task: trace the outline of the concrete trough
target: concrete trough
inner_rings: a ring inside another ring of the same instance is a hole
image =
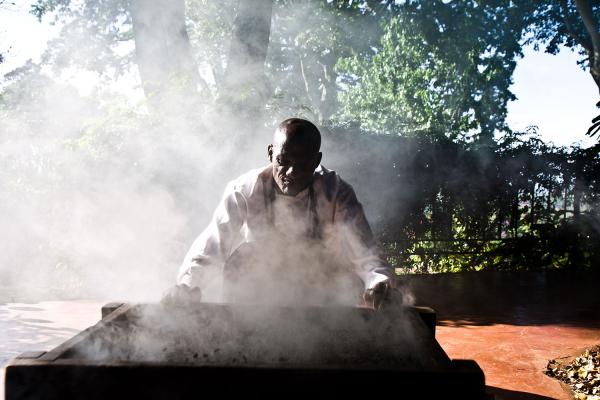
[[[429,308],[405,307],[377,312],[369,309],[350,307],[297,307],[245,306],[230,304],[198,303],[187,307],[168,307],[158,304],[110,304],[104,307],[100,321],[49,352],[24,353],[6,365],[5,395],[7,400],[26,399],[93,399],[126,398],[179,399],[212,395],[259,396],[273,397],[307,395],[318,397],[373,396],[391,391],[405,398],[437,398],[485,399],[484,373],[473,360],[450,360],[435,339],[435,313]]]

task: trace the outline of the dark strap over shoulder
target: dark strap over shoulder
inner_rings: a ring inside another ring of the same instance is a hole
[[[319,217],[317,209],[317,197],[314,190],[313,183],[312,181],[308,188],[309,197],[308,202],[308,209],[310,221],[309,222],[309,228],[307,233],[307,237],[313,239],[321,239],[321,231],[319,221]],[[263,183],[263,193],[267,222],[270,227],[274,226],[275,217],[273,207],[273,203],[275,199],[275,183],[272,177]]]

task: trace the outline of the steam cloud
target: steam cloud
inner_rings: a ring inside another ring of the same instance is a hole
[[[202,79],[180,80],[169,69],[180,60],[183,67],[189,67],[188,48],[171,47],[178,52],[162,58],[147,75],[169,77],[172,86],[159,100],[141,84],[139,70],[134,66],[128,75],[133,81],[111,79],[102,74],[92,92],[82,96],[61,74],[61,66],[74,65],[78,57],[103,59],[103,46],[91,32],[69,26],[59,41],[50,44],[61,48],[61,57],[45,56],[56,69],[30,63],[6,76],[2,95],[0,141],[0,289],[9,300],[57,297],[136,301],[156,301],[167,288],[174,284],[178,267],[191,242],[207,224],[227,181],[250,169],[267,164],[266,149],[276,122],[293,115],[303,115],[314,120],[317,115],[307,115],[297,106],[275,109],[270,105],[267,113],[253,121],[240,114],[227,96],[213,99],[221,70],[227,67],[226,61],[215,59],[203,60],[197,72]],[[271,46],[275,46],[279,29],[301,30],[302,18],[273,18],[271,29]],[[222,8],[207,4],[202,10],[219,23],[233,24],[233,5],[228,16]],[[156,38],[138,35],[136,45],[139,58],[151,56],[158,50],[147,46]],[[160,15],[162,26],[177,26],[182,9]],[[193,48],[207,52],[215,43],[200,37],[191,37]],[[282,15],[306,15],[308,6],[276,5],[289,8]],[[333,155],[325,144],[323,165],[336,165]],[[229,76],[228,86],[236,87],[236,77]],[[361,186],[350,180],[361,198]],[[293,88],[282,96],[294,97]],[[275,62],[268,53],[266,63]],[[141,47],[151,52],[139,54]]]
[[[351,365],[355,367],[434,368],[441,366],[441,360],[435,358],[427,348],[430,337],[419,324],[402,323],[419,317],[413,314],[384,314],[344,307],[323,308],[317,307],[295,308],[264,306],[227,306],[207,304],[196,308],[164,308],[159,305],[135,306],[126,310],[119,317],[107,322],[92,332],[63,357],[106,362],[162,362],[219,366],[264,366]]]

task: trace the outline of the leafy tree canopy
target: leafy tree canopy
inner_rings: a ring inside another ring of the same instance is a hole
[[[527,30],[525,44],[533,44],[537,50],[541,45],[545,46],[545,51],[551,54],[557,54],[563,46],[577,52],[582,56],[579,62],[582,68],[589,69],[600,90],[600,61],[597,54],[600,44],[600,38],[598,30],[598,21],[600,21],[600,1],[594,0],[545,0],[535,2],[536,6],[532,13],[531,24]]]
[[[381,133],[402,134],[424,132],[437,132],[455,139],[474,133],[490,139],[495,131],[507,131],[505,122],[507,101],[516,99],[509,89],[517,57],[522,56],[520,40],[523,31],[530,21],[523,16],[530,8],[510,2],[490,1],[478,2],[407,1],[400,5],[390,6],[393,10],[391,19],[383,21],[384,33],[379,44],[365,57],[359,54],[340,60],[337,66],[342,79],[342,119],[355,118],[365,130]]]
[[[266,120],[269,124],[289,114],[300,114],[322,122],[355,122],[366,131],[417,136],[421,131],[454,139],[478,138],[489,144],[495,132],[508,130],[505,121],[508,101],[516,99],[509,89],[517,59],[522,55],[522,45],[546,46],[546,51],[555,54],[563,45],[582,53],[581,65],[595,74],[594,48],[600,51],[600,41],[584,22],[586,14],[597,22],[600,2],[595,0],[514,0],[509,2],[498,0],[433,1],[313,0],[302,1],[276,0],[274,4],[269,49],[265,66],[269,95]],[[58,68],[76,65],[110,77],[119,76],[135,65],[131,8],[132,0],[101,0],[74,2],[70,0],[37,0],[31,11],[39,18],[49,15],[64,24],[63,32],[49,47],[44,62]],[[198,83],[204,101],[213,102],[221,96],[227,67],[232,28],[239,5],[237,1],[186,0],[186,28],[201,78]]]

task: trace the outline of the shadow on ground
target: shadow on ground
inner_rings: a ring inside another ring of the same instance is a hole
[[[433,308],[437,311],[439,325],[457,326],[505,324],[524,326],[547,325],[558,325],[591,328],[600,328],[600,295],[596,286],[600,279],[600,273],[593,271],[538,271],[534,272],[474,272],[455,274],[413,275],[403,277],[404,286],[412,292],[418,305],[425,305]]]
[[[494,400],[554,400],[554,398],[527,392],[512,390],[505,389],[491,386],[486,386],[486,394],[494,396]]]

